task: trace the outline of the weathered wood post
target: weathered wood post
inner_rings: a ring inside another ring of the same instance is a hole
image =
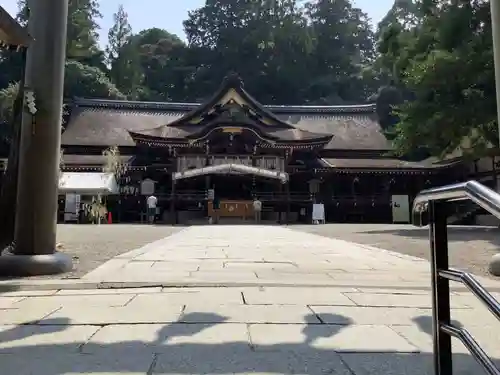
[[[14,275],[36,275],[66,272],[72,268],[71,258],[63,254],[56,253],[56,240],[61,124],[63,97],[64,72],[68,7],[68,0],[30,0],[28,4],[30,11],[28,27],[30,33],[35,39],[28,49],[25,80],[25,100],[21,133],[15,237],[15,245],[11,252],[0,257],[4,267],[0,268],[9,270]]]

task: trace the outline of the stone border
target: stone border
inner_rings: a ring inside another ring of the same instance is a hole
[[[88,282],[84,280],[72,280],[63,279],[59,280],[38,280],[34,282],[30,280],[12,281],[4,281],[0,282],[0,295],[5,292],[47,290],[80,290],[103,289],[116,289],[149,288],[157,287],[168,288],[241,288],[250,287],[254,288],[263,287],[332,288],[358,288],[373,289],[414,290],[431,290],[430,285],[419,283],[411,283],[395,286],[390,284],[384,285],[376,284],[375,286],[373,282],[347,283],[318,284],[310,283],[304,284],[277,282],[232,282],[228,283],[206,282],[160,282],[156,281],[108,282]],[[458,284],[450,286],[451,290],[456,291],[467,291],[469,290],[465,287]],[[497,287],[488,287],[489,292],[500,292],[500,285]]]

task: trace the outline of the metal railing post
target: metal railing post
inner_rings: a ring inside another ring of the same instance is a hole
[[[441,331],[441,324],[449,326],[451,318],[450,305],[450,295],[449,280],[438,275],[440,270],[448,270],[448,249],[447,226],[447,216],[445,203],[432,201],[429,204],[429,230],[431,253],[432,296],[433,326],[434,367],[436,375],[452,375],[452,357],[451,336]]]
[[[492,360],[465,328],[453,326],[450,321],[450,293],[449,280],[459,282],[466,286],[488,309],[500,321],[500,303],[469,273],[449,268],[447,229],[448,204],[467,198],[500,219],[500,195],[487,187],[475,181],[444,186],[423,191],[418,194],[414,201],[412,211],[414,223],[418,226],[423,226],[422,217],[428,211],[431,254],[431,261],[433,322],[434,366],[436,375],[452,375],[452,359],[451,336],[458,338],[465,346],[474,358],[489,375],[500,375],[500,371]]]

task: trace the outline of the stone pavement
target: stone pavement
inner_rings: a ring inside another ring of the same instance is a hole
[[[149,286],[157,284],[165,286],[251,286],[257,284],[263,286],[341,286],[370,287],[374,285],[382,287],[430,288],[429,264],[426,260],[380,249],[276,226],[250,226],[202,226],[190,227],[182,231],[133,251],[118,256],[82,277],[87,282],[95,282],[118,286]],[[478,278],[486,285],[500,289],[500,282],[485,278]]]
[[[101,289],[19,290],[0,294],[0,375],[139,374],[253,374],[432,375],[431,304],[427,263],[381,250],[277,227],[214,227],[191,227],[170,237],[113,260],[86,276],[88,283],[99,282]],[[469,293],[456,289],[452,295],[453,318],[468,329],[492,357],[500,359],[499,324]],[[455,373],[475,375],[483,373],[460,342],[454,342]],[[131,286],[150,285],[146,287],[110,289],[111,286],[125,285],[128,279]]]

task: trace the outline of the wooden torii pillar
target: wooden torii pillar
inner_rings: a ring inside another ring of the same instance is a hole
[[[55,251],[56,243],[59,168],[65,56],[68,9],[68,0],[29,0],[28,4],[30,11],[28,30],[35,40],[28,47],[25,77],[25,99],[21,132],[14,248],[0,257],[0,265],[8,266],[1,268],[20,276],[63,273],[72,269],[71,257]]]

